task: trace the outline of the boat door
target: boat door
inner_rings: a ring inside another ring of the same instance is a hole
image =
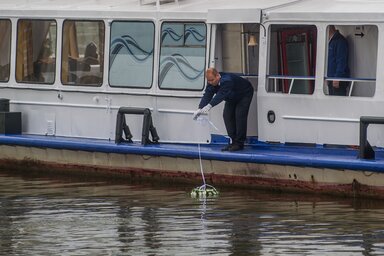
[[[282,71],[281,73],[286,76],[292,75],[305,77],[310,76],[315,73],[316,54],[313,53],[316,49],[316,29],[310,26],[302,29],[286,29],[278,31],[278,41],[277,45],[278,47],[277,52],[279,52],[281,62],[278,68]],[[288,80],[284,80],[283,89],[283,93],[312,94],[314,87],[314,81],[310,80],[297,80],[293,85],[290,92],[289,91],[290,84]]]
[[[206,65],[207,40],[209,33],[207,26],[202,17],[200,21],[184,20],[173,20],[166,17],[164,19],[160,17],[159,54],[159,58],[157,70],[157,86],[153,88],[156,111],[154,111],[154,121],[160,137],[162,141],[172,142],[203,143],[209,143],[213,132],[210,125],[205,116],[200,117],[197,121],[193,120],[193,112],[197,110],[199,103],[205,84],[204,72]]]
[[[212,36],[210,50],[210,59],[209,66],[217,68],[221,72],[235,73],[249,80],[254,88],[254,95],[248,116],[248,127],[247,136],[257,136],[257,103],[256,98],[258,84],[259,58],[259,51],[260,33],[265,36],[265,29],[260,24],[260,9],[248,10],[241,9],[233,10],[218,9],[216,10],[209,10],[208,15],[208,22],[212,27]],[[211,116],[213,123],[222,123],[222,115]],[[217,107],[223,108],[225,104],[221,104]],[[229,17],[235,17],[232,21]]]

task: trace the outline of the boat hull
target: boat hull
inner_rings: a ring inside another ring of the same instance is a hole
[[[110,153],[73,150],[6,145],[1,145],[0,164],[2,168],[27,172],[36,171],[40,172],[63,173],[70,175],[81,175],[86,176],[101,175],[138,180],[142,179],[159,180],[166,182],[171,182],[197,184],[201,184],[200,158],[173,157],[156,155]],[[276,164],[256,163],[248,163],[233,161],[225,161],[210,159],[202,159],[202,167],[207,183],[213,185],[218,188],[223,187],[238,187],[260,189],[266,189],[282,191],[303,192],[340,195],[341,196],[363,197],[384,198],[384,173],[367,171],[296,166]]]

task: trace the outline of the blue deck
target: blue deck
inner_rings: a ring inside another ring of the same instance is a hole
[[[358,150],[346,147],[327,147],[317,146],[313,147],[292,145],[276,144],[271,144],[255,141],[245,146],[244,151],[234,152],[221,152],[224,143],[214,143],[201,145],[201,158],[206,159],[237,162],[257,163],[270,164],[314,167],[321,168],[345,169],[380,172],[384,172],[384,149],[375,149],[376,155],[376,160],[363,160],[357,158]],[[198,144],[173,144],[167,143],[153,144],[144,146],[139,143],[127,144],[123,143],[118,145],[113,141],[90,139],[32,135],[0,135],[0,144],[33,147],[38,147],[96,152],[130,154],[139,154],[161,156],[173,156],[189,158],[199,158]]]

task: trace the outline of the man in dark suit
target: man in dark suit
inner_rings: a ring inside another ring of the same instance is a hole
[[[208,84],[199,105],[199,109],[194,114],[194,120],[201,114],[207,114],[211,108],[225,100],[225,104],[223,114],[224,121],[228,135],[231,139],[231,143],[221,150],[226,151],[236,151],[244,149],[244,143],[246,139],[247,125],[247,118],[253,95],[253,87],[249,81],[239,76],[228,73],[219,73],[215,68],[208,68],[205,74]]]
[[[329,28],[328,58],[328,65],[327,74],[328,78],[347,78],[350,76],[350,72],[348,64],[348,43],[345,37],[336,29],[334,25],[330,25]],[[348,81],[333,81],[328,81],[329,96],[330,95],[346,96],[349,83]]]

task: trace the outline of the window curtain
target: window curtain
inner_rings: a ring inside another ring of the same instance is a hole
[[[32,23],[29,21],[19,21],[18,34],[17,56],[16,81],[22,81],[25,79],[29,80],[28,78],[33,76],[33,52],[32,29]]]
[[[69,57],[73,58],[74,59],[78,59],[79,57],[79,52],[77,39],[76,22],[74,21],[66,21],[64,27],[64,33],[63,31],[64,37],[63,43],[62,58],[62,82],[64,83],[68,83],[69,72],[69,65],[68,61]]]
[[[11,22],[8,20],[0,20],[0,34],[2,35],[0,38],[0,52],[2,53],[0,56],[0,81],[6,81],[9,79],[10,67],[10,56],[11,28]]]
[[[0,65],[8,65],[10,60],[10,46],[11,24],[9,20],[1,20],[0,23],[0,32],[2,36],[0,38],[0,52],[2,53],[0,56]]]
[[[104,26],[103,22],[99,22],[99,55],[100,68],[100,72],[103,72],[104,54]]]

